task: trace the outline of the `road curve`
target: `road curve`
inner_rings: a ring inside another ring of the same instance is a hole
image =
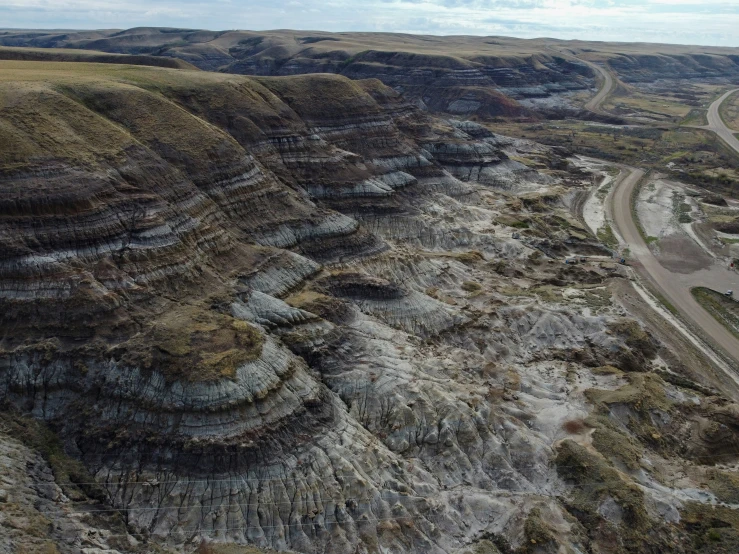
[[[578,60],[587,65],[600,74],[603,79],[603,84],[600,90],[595,97],[585,104],[585,109],[598,113],[602,113],[600,106],[613,89],[614,85],[614,80],[610,73],[600,66],[594,63],[578,58]]]
[[[719,109],[722,103],[730,96],[738,91],[739,89],[735,89],[725,93],[725,94],[711,104],[707,113],[708,125],[701,128],[713,131],[732,149],[739,153],[739,141],[734,134],[737,132],[728,128],[720,116]]]
[[[610,93],[614,87],[615,82],[611,74],[601,66],[589,61],[583,59],[571,53],[551,45],[546,47],[560,55],[584,64],[592,69],[601,76],[603,81],[600,89],[594,97],[584,105],[584,109],[600,114],[608,114],[599,108],[602,103]]]
[[[702,330],[704,335],[708,337],[735,361],[734,367],[739,367],[739,340],[703,308],[693,297],[690,291],[692,285],[683,282],[661,265],[649,249],[642,237],[633,218],[631,206],[631,198],[637,184],[644,175],[644,171],[638,169],[630,168],[627,173],[616,185],[612,198],[612,216],[618,230],[629,247],[631,254],[641,265],[646,275],[654,286],[680,313],[684,318],[696,328]]]

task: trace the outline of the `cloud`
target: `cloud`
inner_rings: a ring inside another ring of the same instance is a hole
[[[169,26],[214,29],[249,29],[260,30],[284,28],[336,31],[377,31],[440,34],[510,35],[525,38],[545,36],[568,39],[665,42],[733,46],[739,46],[739,2],[735,0],[211,0],[50,0],[0,0],[0,20],[5,27],[40,28],[124,28],[136,26]]]

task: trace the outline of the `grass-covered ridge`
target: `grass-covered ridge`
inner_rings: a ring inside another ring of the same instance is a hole
[[[166,131],[179,127],[181,144],[195,134],[200,142],[213,131],[202,132],[202,123],[170,103],[163,96],[151,93],[143,85],[155,83],[191,82],[200,72],[110,64],[12,61],[0,61],[0,170],[52,161],[63,161],[86,166],[119,158],[125,150],[152,137],[151,127],[166,124],[159,136],[167,136]],[[116,112],[126,110],[127,121],[116,121]]]
[[[158,56],[121,54],[95,51],[90,50],[66,49],[27,48],[19,47],[0,47],[0,60],[33,61],[106,63],[151,66],[178,69],[198,69],[194,66],[183,60]]]
[[[719,109],[720,115],[725,124],[732,130],[739,131],[739,93],[734,93],[722,103]]]
[[[183,305],[167,311],[155,320],[127,344],[123,345],[123,361],[144,369],[157,369],[170,379],[186,379],[194,381],[208,381],[234,377],[239,366],[247,362],[257,359],[262,351],[263,335],[250,324],[227,315],[195,306]]]
[[[224,61],[251,57],[276,59],[317,60],[339,64],[348,60],[355,63],[390,64],[398,66],[464,68],[484,63],[501,67],[510,67],[523,62],[535,67],[552,57],[563,55],[557,49],[586,54],[591,61],[599,62],[610,61],[617,67],[633,71],[643,70],[659,62],[711,68],[731,66],[732,48],[662,44],[568,41],[545,39],[522,39],[499,36],[494,37],[413,35],[397,33],[347,32],[338,33],[292,30],[253,31],[241,30],[216,31],[191,29],[168,29],[152,27],[127,29],[67,32],[63,37],[53,31],[7,31],[0,33],[0,43],[59,48],[76,48],[114,52],[141,53],[179,57],[197,63],[207,63],[207,56],[220,54]]]
[[[318,75],[255,79],[243,76],[164,68],[114,64],[0,60],[0,172],[51,161],[64,161],[87,166],[117,160],[134,145],[149,148],[171,162],[199,167],[205,173],[212,171],[212,160],[218,158],[220,163],[245,156],[242,145],[264,138],[262,129],[278,125],[306,131],[297,113],[309,119],[333,113],[348,113],[357,110],[367,113],[377,112],[378,108],[372,95],[392,94],[391,90],[378,82],[364,83],[333,75]]]
[[[83,260],[76,267],[63,261],[48,280],[68,280],[69,299],[62,294],[43,324],[23,335],[7,349],[59,336],[83,335],[99,339],[90,353],[103,358],[111,356],[126,366],[161,372],[170,380],[207,381],[234,378],[239,367],[260,357],[264,336],[254,327],[231,316],[226,301],[216,307],[203,303],[203,282],[208,278],[208,294],[219,292],[232,299],[237,275],[250,272],[261,251],[253,242],[279,225],[315,225],[325,214],[296,194],[255,158],[254,152],[272,139],[270,133],[311,136],[304,117],[331,118],[331,114],[381,114],[375,97],[393,96],[395,92],[376,81],[362,84],[334,74],[260,79],[199,71],[117,64],[0,60],[0,210],[21,230],[32,223],[50,228],[39,245],[25,238],[22,231],[4,235],[2,245],[8,258],[35,251],[54,254],[56,247]],[[6,299],[1,307],[8,320],[31,321],[25,311],[38,306]],[[100,261],[88,275],[80,275],[89,259]],[[59,356],[76,345],[64,344],[59,346]]]

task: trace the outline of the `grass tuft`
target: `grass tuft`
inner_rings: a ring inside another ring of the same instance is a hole
[[[124,363],[145,369],[161,371],[169,380],[209,381],[235,377],[238,367],[259,357],[263,344],[263,336],[256,328],[245,322],[224,314],[194,306],[177,306],[149,324],[145,330],[117,349],[121,359]]]

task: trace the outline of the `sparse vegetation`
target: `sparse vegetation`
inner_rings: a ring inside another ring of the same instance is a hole
[[[606,459],[615,460],[621,463],[629,470],[636,470],[640,468],[644,450],[641,444],[625,433],[608,417],[601,415],[592,415],[584,422],[593,429],[593,447],[601,453]]]
[[[719,110],[720,117],[722,118],[727,127],[733,130],[739,130],[739,93],[735,93],[722,103]]]
[[[627,307],[622,268],[598,262],[603,249],[568,210],[582,199],[587,176],[571,167],[572,151],[662,169],[669,162],[677,173],[692,165],[703,175],[721,156],[699,131],[677,129],[700,96],[692,89],[678,93],[640,91],[627,84],[609,99],[610,108],[629,118],[636,112],[661,124],[628,127],[578,121],[503,121],[495,131],[536,128],[568,150],[530,148],[533,153],[510,158],[541,170],[541,190],[532,194],[479,186],[464,201],[409,185],[402,195],[401,216],[392,194],[372,199],[355,235],[332,234],[321,244],[322,215],[348,207],[354,215],[363,202],[360,195],[343,203],[300,197],[295,206],[279,211],[303,182],[366,181],[396,151],[418,155],[422,141],[435,135],[462,143],[485,127],[430,116],[428,111],[384,109],[397,93],[379,81],[349,81],[338,76],[258,77],[94,64],[75,75],[60,64],[0,65],[0,170],[16,170],[52,160],[66,168],[91,167],[141,204],[168,204],[167,195],[118,181],[143,151],[155,161],[143,173],[154,182],[159,163],[196,185],[166,191],[188,202],[170,226],[162,210],[118,209],[113,253],[94,267],[81,257],[57,264],[76,279],[75,271],[85,273],[84,291],[96,291],[76,302],[97,306],[109,301],[115,329],[93,342],[66,324],[67,336],[2,353],[41,359],[39,371],[9,387],[38,412],[43,386],[55,402],[65,393],[63,379],[47,388],[46,369],[63,352],[71,357],[79,351],[115,366],[122,380],[161,371],[173,391],[184,391],[162,414],[156,398],[137,406],[137,389],[126,397],[136,415],[107,420],[101,431],[94,420],[79,433],[72,419],[121,409],[94,380],[105,370],[79,355],[64,374],[77,394],[64,427],[70,451],[81,452],[97,469],[111,461],[125,470],[130,459],[136,471],[176,479],[179,471],[201,475],[190,488],[198,500],[178,495],[180,489],[129,490],[121,478],[121,499],[150,512],[171,509],[184,527],[202,523],[186,547],[201,554],[261,554],[262,550],[199,538],[215,536],[235,512],[249,527],[264,522],[278,531],[245,536],[285,547],[379,551],[385,548],[425,549],[448,531],[416,520],[457,521],[477,505],[498,508],[499,479],[506,479],[504,501],[520,510],[501,530],[515,541],[515,551],[502,534],[478,533],[484,526],[452,525],[460,554],[551,554],[561,549],[635,554],[671,552],[678,543],[685,554],[735,553],[739,517],[721,507],[694,504],[680,497],[665,518],[651,493],[666,472],[686,469],[684,491],[696,484],[712,491],[723,502],[739,503],[735,472],[723,468],[681,463],[700,459],[701,445],[734,439],[734,407],[719,392],[658,369],[664,360],[671,364],[668,350],[652,338],[651,322],[619,317]],[[67,496],[83,503],[99,492],[50,430],[13,413],[0,412],[0,424],[23,438],[47,460]],[[406,68],[431,63],[464,70],[482,62],[439,52],[368,51],[355,44],[349,53],[344,38],[304,37],[295,41],[307,56],[313,49],[336,48],[326,67],[382,65],[388,58]],[[167,254],[148,270],[166,274],[164,286],[147,278],[151,244],[160,228],[189,227],[203,217],[208,227],[184,239],[194,254],[177,276],[176,259]],[[199,488],[214,473],[283,481],[274,487],[251,488],[246,501],[260,509],[231,512],[247,490]],[[264,171],[264,186],[230,187],[239,172],[222,176],[219,167],[237,165],[253,154]],[[237,368],[263,356],[267,334],[290,363],[274,371],[260,363],[236,385]],[[405,224],[417,216],[405,208],[414,194],[428,194],[410,240],[378,220],[390,212],[393,226]],[[243,200],[251,208],[259,195],[279,191],[263,219],[252,225],[232,205]],[[257,277],[278,270],[272,297],[246,307]],[[357,500],[365,490],[393,502],[365,520]],[[217,404],[209,398],[194,398],[209,383],[246,391]],[[254,259],[219,272],[222,259],[252,249]],[[324,533],[339,509],[351,532]],[[619,245],[609,224],[597,230],[597,239],[614,249]],[[269,224],[287,236],[283,249],[264,239]],[[305,260],[334,246],[341,252],[320,266]],[[689,222],[690,203],[673,196],[675,216]],[[174,28],[162,51],[190,47]],[[563,483],[546,476],[546,488],[529,488],[551,470],[551,453]],[[237,42],[246,51],[266,47],[259,36]],[[332,472],[363,473],[333,486]],[[354,247],[377,229],[378,247]],[[583,252],[576,265],[561,264],[563,253]],[[383,122],[357,130],[341,119]],[[279,527],[304,525],[289,542]],[[448,177],[434,159],[422,171]],[[507,240],[510,229],[527,229],[521,242]],[[497,240],[489,224],[511,227]],[[207,243],[222,230],[228,239],[214,247]],[[196,259],[196,249],[216,252],[204,262]],[[107,191],[95,191],[90,202],[105,203]],[[152,530],[174,520],[145,520]],[[304,137],[282,151],[282,138]],[[17,251],[36,255],[27,239]],[[103,407],[84,406],[85,393]]]
[[[637,203],[641,193],[642,188],[645,183],[649,181],[649,173],[646,173],[642,178],[635,186],[630,197],[631,214],[634,222],[641,237],[648,245],[658,240],[656,237],[650,237],[647,235],[639,218],[637,208]]]
[[[609,183],[598,188],[596,192],[596,196],[599,200],[604,201],[611,190],[612,190],[614,183],[613,181],[609,182]]]
[[[739,158],[710,132],[687,127],[706,124],[704,110],[690,106],[696,102],[707,104],[721,87],[708,86],[696,89],[695,96],[701,100],[678,99],[677,104],[684,106],[675,111],[668,101],[668,108],[658,106],[658,120],[651,124],[615,129],[610,126],[585,123],[577,120],[559,120],[533,125],[529,123],[508,121],[496,126],[495,131],[568,148],[581,154],[668,173],[674,178],[712,190],[735,195],[739,189]],[[662,94],[674,100],[672,91],[666,90]],[[665,103],[653,95],[656,104]],[[681,122],[680,112],[688,114]],[[632,90],[629,94],[639,96],[639,92]],[[626,108],[628,103],[621,103],[622,108]]]
[[[461,287],[464,291],[468,292],[473,293],[479,292],[483,287],[478,283],[473,281],[466,281],[462,283]]]
[[[697,287],[690,290],[694,297],[712,316],[729,330],[733,334],[739,338],[739,303],[729,298],[725,297],[722,293],[703,287]]]
[[[679,312],[675,306],[663,295],[657,291],[653,290],[649,290],[661,304],[673,315],[679,317]]]
[[[109,497],[103,488],[94,484],[94,480],[83,464],[67,455],[59,438],[47,425],[36,419],[22,415],[13,411],[0,411],[0,431],[22,441],[25,445],[41,455],[50,467],[54,475],[54,479],[68,497],[75,501],[84,501],[90,498],[103,501]]]
[[[683,520],[683,525],[689,529],[693,548],[698,552],[706,552],[720,554],[732,554],[739,551],[739,516],[736,510],[730,508],[709,506],[696,502],[686,502],[681,510],[681,516]]]
[[[673,193],[672,197],[673,211],[679,223],[683,224],[692,222],[693,220],[690,215],[692,208],[689,204],[685,202],[685,195],[676,193]]]
[[[713,469],[708,472],[708,479],[707,483],[708,487],[716,496],[719,501],[731,504],[739,504],[739,475],[735,472],[729,470]]]
[[[680,123],[681,126],[704,126],[708,125],[706,109],[695,108],[690,111]]]
[[[210,542],[203,540],[198,547],[194,554],[268,554],[277,552],[270,549],[267,550],[245,545],[222,543],[224,542]]]
[[[597,237],[602,243],[610,248],[614,249],[618,247],[618,240],[613,232],[612,227],[607,222],[603,227],[599,228],[597,232]]]
[[[151,322],[145,331],[118,348],[122,361],[135,367],[160,370],[167,378],[175,380],[206,381],[234,377],[237,369],[240,365],[258,358],[261,352],[263,338],[260,332],[250,324],[227,315],[197,306],[182,305],[173,307]]]
[[[510,227],[518,229],[525,229],[529,228],[529,223],[510,215],[501,215],[497,218],[496,223]]]
[[[644,540],[644,531],[652,526],[644,506],[643,494],[639,488],[625,480],[621,476],[606,460],[573,441],[568,439],[561,442],[558,448],[556,459],[557,471],[561,478],[574,485],[570,492],[571,506],[573,513],[586,528],[600,525],[617,527],[613,532],[618,532],[627,546]],[[609,522],[597,511],[600,504],[610,500],[622,511],[622,522],[619,526]]]
[[[481,252],[472,250],[473,251],[469,251],[461,253],[456,256],[458,260],[465,264],[470,265],[480,261],[484,261],[484,257]]]
[[[544,521],[538,508],[534,508],[529,513],[526,518],[524,525],[524,533],[526,540],[522,549],[523,552],[540,552],[550,546],[556,546],[556,532]]]

